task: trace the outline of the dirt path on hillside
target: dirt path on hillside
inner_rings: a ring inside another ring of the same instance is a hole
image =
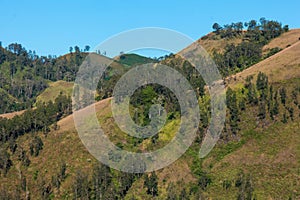
[[[18,111],[9,113],[0,114],[0,117],[5,118],[11,119],[12,118],[15,116],[23,114],[26,110],[20,110],[22,111]]]

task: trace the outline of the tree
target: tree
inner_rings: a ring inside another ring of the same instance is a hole
[[[261,91],[267,89],[268,87],[268,79],[267,75],[261,72],[260,71],[257,77],[257,79],[256,86],[257,90]]]
[[[88,52],[90,50],[90,46],[88,45],[86,45],[84,49],[85,52]]]
[[[268,22],[265,17],[261,17],[259,21],[260,21],[261,26],[264,27],[267,23]]]
[[[281,102],[285,107],[286,103],[286,97],[287,99],[286,93],[286,89],[285,88],[281,88],[279,92],[281,100]]]
[[[266,108],[265,101],[263,101],[259,103],[259,111],[258,115],[259,119],[265,119],[266,115]]]
[[[73,47],[70,47],[69,50],[70,53],[74,52],[73,51]]]
[[[22,171],[21,174],[20,185],[22,190],[25,191],[27,190],[27,183],[26,176],[22,174]]]
[[[40,137],[38,136],[34,136],[34,137],[31,143],[30,144],[30,154],[34,156],[38,156],[41,149],[42,151],[43,147],[43,143]]]
[[[261,72],[260,71],[257,77],[256,86],[257,89],[260,93],[260,99],[261,101],[265,101],[267,97],[268,85],[268,79],[267,75]]]
[[[294,118],[294,110],[291,106],[290,108],[288,108],[289,116],[293,122]]]
[[[110,170],[107,166],[100,164],[96,166],[95,166],[93,170],[92,181],[92,183],[93,187],[92,187],[95,197],[95,199],[103,199],[103,197],[109,186],[111,181],[111,177]]]
[[[4,173],[2,174],[6,174],[12,165],[12,160],[11,162],[10,156],[7,152],[6,150],[1,148],[0,151],[0,170]]]
[[[239,22],[235,24],[236,31],[237,30],[240,34],[243,30],[244,26],[243,27],[243,22]]]
[[[222,30],[222,28],[218,23],[214,23],[212,27],[215,31],[217,33],[219,33],[220,30]]]
[[[88,178],[87,174],[81,171],[77,171],[75,176],[75,180],[73,184],[73,190],[75,199],[90,199],[90,194],[89,190],[90,190],[88,182]]]
[[[282,123],[286,124],[288,121],[288,117],[286,113],[286,111],[283,115]]]
[[[248,101],[250,104],[257,105],[258,101],[257,94],[257,92],[255,87],[251,82],[248,88],[248,91],[247,95]]]
[[[59,175],[62,180],[64,180],[66,177],[66,172],[67,166],[65,162],[62,162],[60,166],[60,171]]]
[[[172,182],[168,185],[167,190],[167,200],[177,200],[176,190],[173,182]]]
[[[11,137],[8,142],[9,147],[10,151],[14,154],[18,147],[17,143],[16,142],[13,138],[14,137]]]
[[[188,200],[189,198],[185,188],[184,187],[179,196],[179,198],[181,200]]]
[[[38,180],[38,187],[40,195],[40,199],[49,199],[52,192],[53,192],[52,189],[51,185],[46,183],[45,179],[42,176],[42,178]]]
[[[145,173],[144,186],[145,186],[147,190],[147,194],[149,194],[153,196],[154,198],[154,196],[158,196],[158,182],[157,178],[158,179],[156,174],[154,173],[156,172],[152,172],[149,176],[146,174]]]
[[[238,109],[236,93],[230,88],[228,88],[226,95],[227,106],[229,110],[230,115],[230,119],[229,123],[231,128],[232,133],[235,134],[237,133],[238,129],[239,113],[239,109]]]
[[[299,103],[298,100],[298,91],[297,90],[293,90],[292,92],[292,96],[293,102],[297,107]]]
[[[256,20],[252,20],[247,24],[248,26],[248,31],[252,31],[256,29],[255,28],[257,27],[257,21]]]
[[[269,88],[268,105],[267,103],[268,107],[268,112],[272,113],[271,112],[271,110],[274,103],[274,96],[273,91],[273,87],[272,84]]]
[[[201,171],[199,175],[198,184],[202,190],[205,190],[208,185],[212,183],[212,181],[208,174],[206,173],[208,172]]]
[[[75,53],[80,53],[80,48],[77,46],[74,47]]]
[[[274,100],[274,103],[271,108],[270,112],[270,116],[273,120],[274,118],[274,116],[279,114],[279,108],[278,95],[278,91],[276,91],[274,97],[273,102]]]
[[[22,165],[27,167],[29,166],[31,162],[28,157],[25,150],[21,147],[20,148],[18,158],[19,161],[21,161]]]
[[[236,180],[235,185],[239,190],[238,197],[237,199],[240,200],[252,200],[253,198],[253,192],[254,190],[252,180],[250,175],[245,175],[244,172],[240,172]]]

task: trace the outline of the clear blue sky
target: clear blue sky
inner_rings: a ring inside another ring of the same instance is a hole
[[[259,20],[260,17],[264,17],[277,20],[285,24],[289,24],[291,28],[300,28],[300,0],[289,1],[265,0],[231,1],[229,0],[225,1],[177,0],[134,0],[108,0],[104,1],[100,0],[73,1],[69,0],[29,1],[22,0],[18,1],[14,0],[0,0],[0,40],[4,46],[14,42],[20,43],[28,49],[35,50],[40,55],[61,55],[68,52],[70,46],[79,45],[82,49],[88,43],[92,48],[107,38],[120,32],[135,28],[148,27],[160,27],[172,29],[183,33],[196,40],[213,29],[211,27],[215,21],[222,25],[228,23],[253,19]]]

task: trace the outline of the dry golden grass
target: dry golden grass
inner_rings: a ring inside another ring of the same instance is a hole
[[[59,126],[60,127],[57,133],[60,133],[68,131],[75,131],[75,127],[74,122],[73,115],[70,115],[62,119],[57,123]],[[111,107],[110,106],[110,102],[111,98],[108,98],[101,101],[97,102],[93,105],[90,106],[95,106],[95,109],[96,111],[101,113],[103,110],[107,110],[103,108]],[[85,109],[84,109],[77,111],[80,113],[85,111]],[[102,114],[104,114],[103,112]]]
[[[223,52],[224,48],[229,44],[233,44],[236,45],[242,42],[242,39],[240,38],[234,38],[230,39],[224,38],[226,39],[220,39],[214,40],[210,38],[206,39],[199,39],[198,42],[210,55],[215,49],[218,52]],[[211,37],[214,33],[211,33],[207,36]]]
[[[19,111],[9,113],[1,114],[0,113],[0,117],[11,119],[12,118],[15,116],[23,114],[26,110],[23,110]]]
[[[250,75],[255,75],[262,72],[268,75],[270,82],[279,82],[281,81],[300,77],[300,40],[291,46],[286,48],[280,52],[262,61],[251,67],[246,69],[243,71],[232,76],[227,78],[227,82],[230,87],[233,87],[240,83],[245,81],[246,77]]]
[[[275,48],[276,47],[280,47],[278,48],[284,49],[288,47],[286,46],[292,45],[299,41],[300,35],[300,29],[293,29],[283,34],[279,37],[274,39],[268,44],[263,47],[263,51],[265,52],[269,49]]]

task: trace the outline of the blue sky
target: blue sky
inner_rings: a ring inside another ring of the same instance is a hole
[[[77,45],[83,48],[88,44],[93,48],[98,44],[111,36],[130,29],[145,27],[159,27],[171,29],[181,32],[196,40],[213,29],[211,27],[214,22],[225,24],[240,21],[248,21],[251,19],[259,20],[260,17],[264,17],[277,20],[285,24],[289,24],[291,28],[300,28],[300,1],[269,1],[257,0],[241,1],[233,0],[221,1],[181,0],[154,0],[148,1],[138,0],[108,0],[104,1],[100,0],[72,1],[67,0],[31,1],[0,0],[0,40],[4,47],[13,42],[19,42],[28,49],[35,50],[40,55],[61,55],[69,52],[69,47]]]

